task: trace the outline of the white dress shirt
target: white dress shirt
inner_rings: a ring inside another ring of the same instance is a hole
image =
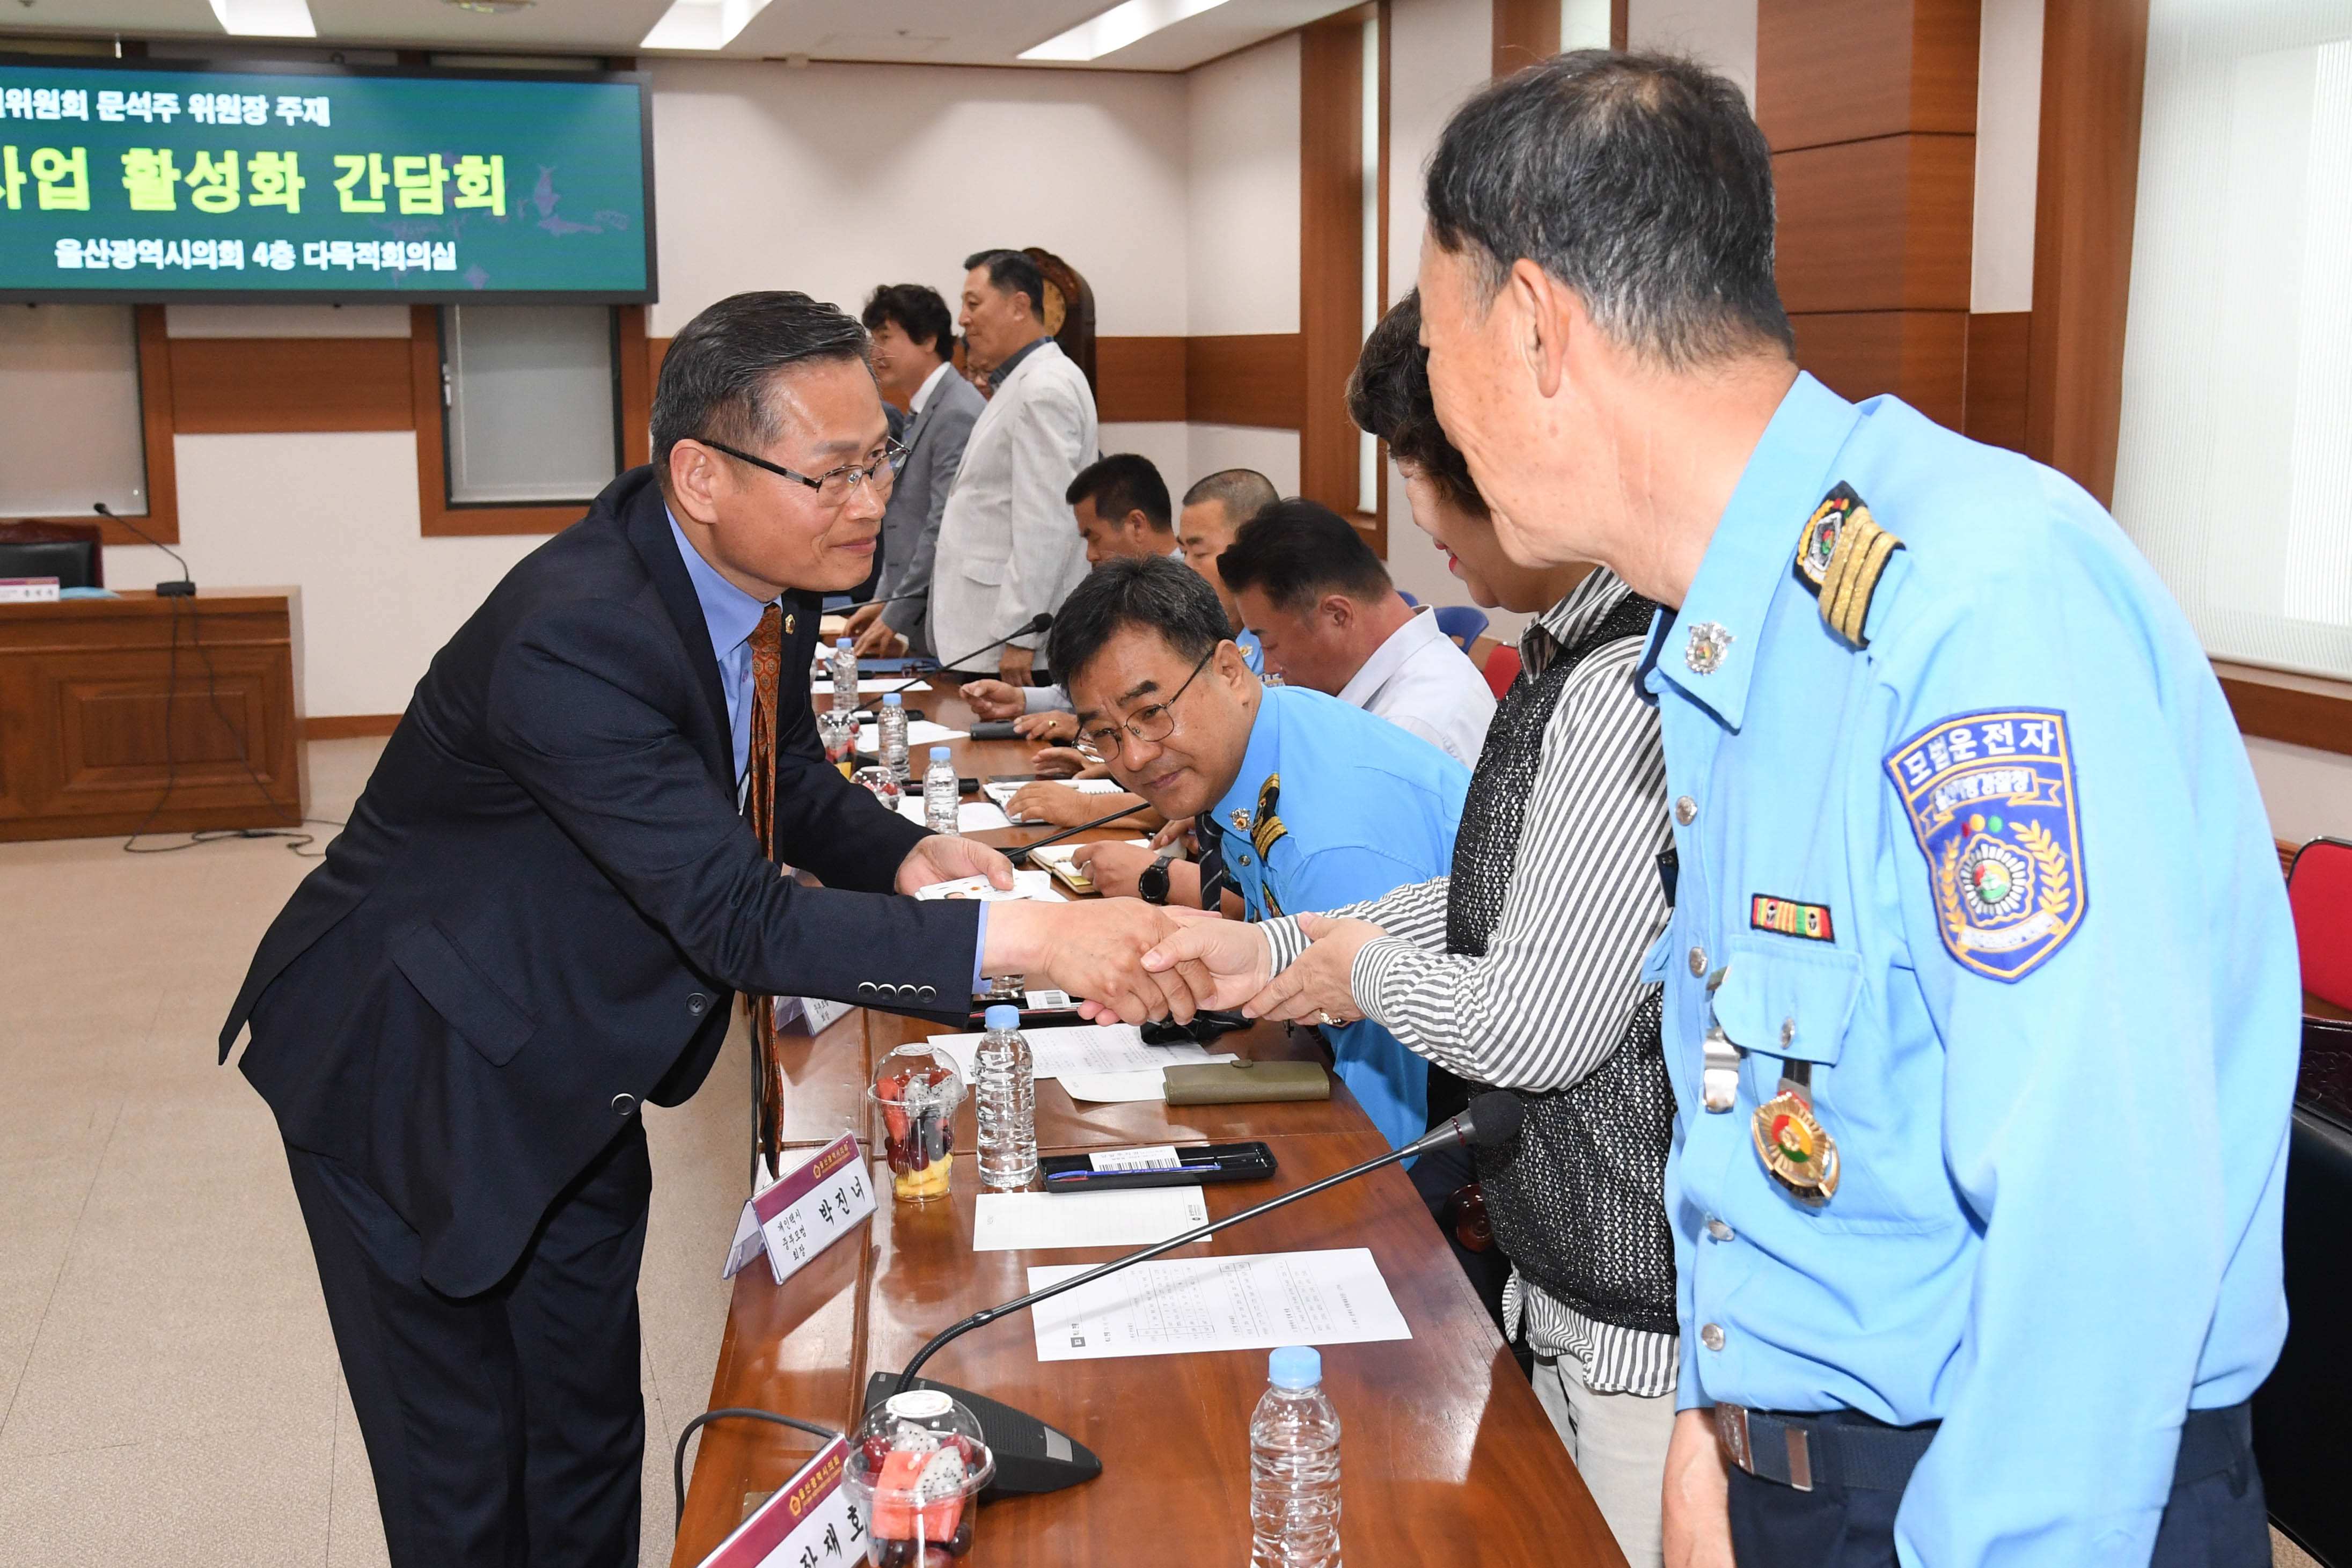
[[[1439,627],[1429,606],[1420,606],[1413,616],[1384,640],[1338,694],[1339,699],[1386,719],[1435,744],[1465,765],[1475,768],[1496,702],[1483,675]]]
[[[960,659],[966,671],[991,673],[1001,664],[1000,649],[965,656],[1045,611],[1055,610],[1087,571],[1083,544],[1064,496],[1070,482],[1097,455],[1098,431],[1094,399],[1083,374],[1051,339],[1041,339],[1007,373],[973,427],[941,520],[935,556],[930,606],[931,639],[940,658]],[[1014,639],[1014,646],[1034,647],[1034,636]]]

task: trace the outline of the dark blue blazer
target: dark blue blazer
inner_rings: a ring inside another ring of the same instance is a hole
[[[709,634],[648,468],[621,476],[577,522],[518,563],[432,662],[346,826],[266,933],[220,1037],[223,1061],[248,1021],[254,1034],[241,1068],[274,1110],[288,1143],[339,1160],[362,1176],[422,1237],[424,1279],[455,1297],[487,1289],[512,1268],[549,1205],[646,1100],[673,1105],[695,1091],[719,1047],[735,991],[873,1002],[877,986],[907,1009],[961,1023],[969,999],[978,906],[887,897],[896,868],[924,831],[886,810],[823,760],[805,679],[818,630],[814,597],[793,596],[780,699],[776,800],[779,855],[827,884],[813,890],[778,873],[738,811],[725,703]]]

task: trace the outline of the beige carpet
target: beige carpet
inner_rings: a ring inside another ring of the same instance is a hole
[[[10,1102],[0,1121],[0,1561],[48,1565],[363,1565],[385,1559],[373,1494],[281,1151],[267,1110],[234,1069],[215,1066],[214,1038],[261,931],[310,866],[277,841],[234,841],[136,858],[108,839],[0,846],[0,915],[6,922],[0,1075]],[[648,1427],[644,1562],[666,1564],[672,1523],[669,1449],[679,1424],[704,1408],[728,1299],[718,1275],[744,1189],[744,1063],[739,1037],[698,1100],[677,1110],[648,1110],[656,1184],[642,1291]],[[381,741],[312,743],[313,816],[340,819],[373,766]]]

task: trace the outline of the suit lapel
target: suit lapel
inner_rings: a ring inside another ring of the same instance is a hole
[[[734,784],[730,734],[723,690],[707,623],[671,534],[658,485],[650,482],[629,502],[625,515],[627,533],[685,647],[713,723],[710,742],[703,746],[704,758],[721,783],[731,792]]]

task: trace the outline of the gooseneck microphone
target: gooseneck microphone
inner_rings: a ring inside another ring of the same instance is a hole
[[[1049,613],[1041,612],[1026,624],[950,661],[942,661],[941,669],[950,669],[965,660],[998,647],[1020,637],[1044,633],[1051,627],[1055,617]],[[888,692],[880,693],[881,697],[900,693],[925,680],[926,676],[917,675]],[[859,716],[874,714],[878,707],[877,702],[862,705],[854,711]]]
[[[122,525],[146,542],[163,551],[182,567],[183,577],[176,581],[159,582],[153,590],[161,597],[194,596],[196,590],[186,563],[178,553],[129,520],[112,512],[107,504],[101,501],[93,503],[93,510],[98,515]]]
[[[1468,1142],[1484,1149],[1505,1150],[1520,1135],[1525,1108],[1517,1094],[1495,1089],[1476,1096],[1464,1111],[1409,1144],[1289,1193],[975,1314],[942,1331],[921,1347],[899,1373],[877,1373],[869,1379],[865,1401],[868,1406],[914,1385],[920,1368],[935,1352],[963,1334],[1047,1300],[1413,1156]],[[1007,1492],[1044,1492],[1079,1483],[1101,1472],[1098,1459],[1064,1435],[1021,1411],[947,1385],[927,1382],[922,1386],[941,1389],[973,1410],[1000,1464],[993,1489]]]
[[[1104,826],[1145,809],[1144,804],[1118,810],[1094,820],[1066,828],[1028,844],[1005,850],[1008,859],[1018,862],[1036,849],[1055,845],[1076,834]]]

